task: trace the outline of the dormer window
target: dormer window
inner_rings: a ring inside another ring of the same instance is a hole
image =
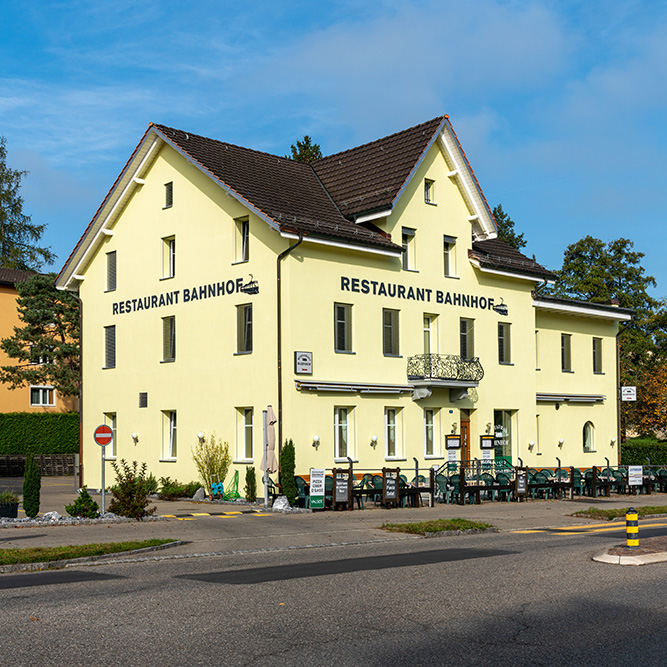
[[[435,204],[434,193],[434,189],[435,181],[428,179],[424,179],[424,199],[425,203],[431,204]]]

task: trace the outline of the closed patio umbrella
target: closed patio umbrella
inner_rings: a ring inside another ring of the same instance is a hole
[[[268,508],[268,474],[278,471],[278,463],[275,452],[275,430],[274,425],[277,420],[271,404],[263,412],[264,431],[263,456],[260,469],[264,471],[263,479],[264,485],[264,506]]]

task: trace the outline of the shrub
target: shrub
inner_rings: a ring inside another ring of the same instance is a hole
[[[30,455],[26,457],[23,488],[23,508],[27,516],[31,518],[36,518],[39,512],[41,483],[41,474],[39,466],[34,459],[34,457]]]
[[[0,492],[0,504],[19,504],[19,497],[14,491],[10,490],[7,490]]]
[[[255,467],[250,465],[246,470],[244,491],[246,500],[252,503],[256,501],[257,493],[257,488]]]
[[[211,483],[215,481],[224,483],[226,477],[231,463],[231,457],[229,453],[229,447],[227,442],[218,441],[215,432],[209,436],[203,438],[192,448],[192,455],[201,479],[204,483],[208,495],[212,495]]]
[[[85,486],[80,491],[78,496],[72,505],[65,505],[65,510],[70,516],[88,518],[93,519],[99,517],[99,506],[97,502],[93,500]]]
[[[113,497],[108,510],[118,515],[140,520],[156,511],[156,506],[149,506],[150,484],[146,472],[147,464],[143,462],[140,467],[135,460],[131,465],[122,458],[120,462],[112,461],[112,466],[116,475],[116,483],[111,489]]]
[[[195,494],[202,486],[200,481],[196,480],[185,484],[184,487],[184,497],[192,498]]]
[[[78,413],[20,413],[0,413],[0,454],[4,455],[27,454],[71,454],[79,452],[79,437],[80,419]]]
[[[150,494],[154,494],[158,493],[158,481],[152,472],[150,473],[146,479],[150,493]]]
[[[291,439],[284,444],[280,457],[280,468],[281,472],[280,476],[283,492],[291,506],[295,503],[298,493],[294,477],[295,465],[295,448]]]
[[[650,459],[652,465],[667,465],[667,443],[656,440],[642,439],[638,439],[633,441],[627,441],[621,445],[621,465],[647,465],[647,458]]]

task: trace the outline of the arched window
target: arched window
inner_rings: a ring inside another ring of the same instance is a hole
[[[584,424],[583,430],[583,448],[584,452],[591,452],[595,451],[594,442],[594,426],[592,422],[589,421]]]

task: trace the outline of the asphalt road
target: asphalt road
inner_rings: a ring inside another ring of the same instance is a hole
[[[559,665],[571,663],[590,665],[665,665],[667,654],[667,562],[638,568],[593,563],[591,557],[620,539],[616,533],[490,533],[428,539],[401,536],[392,541],[304,548],[277,547],[265,552],[255,550],[210,557],[171,557],[158,561],[123,562],[55,571],[0,576],[0,600],[5,621],[0,664],[23,665],[281,665],[297,664],[328,665]],[[246,521],[261,521],[248,518],[234,524],[239,531]],[[222,519],[207,516],[200,521],[213,523]]]

